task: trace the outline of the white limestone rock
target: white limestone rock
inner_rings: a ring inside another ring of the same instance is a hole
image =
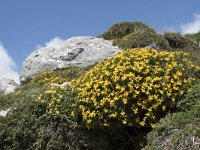
[[[18,86],[18,85],[14,80],[7,78],[1,78],[0,81],[0,91],[6,94],[11,93],[9,92],[14,92],[15,90]]]
[[[59,46],[44,47],[36,50],[29,55],[23,63],[22,71],[21,72],[20,77],[20,81],[26,81],[31,78],[35,75],[41,72],[49,70],[53,70],[63,68],[74,67],[72,66],[80,67],[84,67],[93,65],[118,53],[122,51],[118,47],[114,46],[112,46],[112,42],[99,38],[88,36],[80,36],[78,37],[74,37],[62,42]]]

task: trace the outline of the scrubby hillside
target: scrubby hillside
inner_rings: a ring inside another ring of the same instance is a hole
[[[6,117],[0,116],[0,149],[4,150],[17,149],[57,150],[136,150],[143,149],[147,150],[162,149],[188,149],[186,150],[200,149],[200,135],[199,124],[200,118],[199,114],[200,98],[200,65],[199,51],[197,40],[188,36],[183,36],[177,33],[166,33],[163,35],[158,35],[154,29],[142,23],[129,23],[127,22],[114,25],[107,31],[99,36],[111,41],[125,50],[93,66],[79,68],[79,67],[66,68],[61,70],[51,70],[37,74],[29,81],[23,83],[12,93],[6,94],[0,92],[0,110],[5,110],[10,109]]]
[[[116,24],[115,24],[105,32],[99,36],[103,38],[108,40],[112,40],[113,44],[118,46],[123,49],[131,48],[146,47],[162,50],[175,51],[180,51],[189,52],[191,55],[193,61],[199,65],[200,65],[200,51],[199,44],[200,40],[199,35],[200,33],[194,34],[181,35],[180,33],[167,32],[163,34],[159,34],[151,27],[142,23],[136,22],[124,22]]]

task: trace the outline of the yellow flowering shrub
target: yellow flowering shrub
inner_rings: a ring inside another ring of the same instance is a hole
[[[160,51],[142,48],[140,49],[129,49],[124,51],[105,61],[100,63],[90,70],[77,80],[74,80],[72,85],[79,92],[78,97],[80,101],[79,107],[82,114],[83,120],[87,125],[89,127],[93,125],[99,125],[110,126],[117,123],[130,126],[143,127],[150,127],[154,128],[156,121],[170,109],[175,109],[176,102],[181,99],[188,89],[194,82],[197,77],[196,74],[200,71],[199,67],[194,66],[192,62],[188,60],[189,54],[181,52],[176,52]]]
[[[40,113],[44,113],[48,115],[57,116],[63,115],[70,116],[70,117],[74,116],[72,112],[72,107],[74,110],[75,104],[75,93],[71,90],[70,86],[70,82],[72,79],[76,79],[78,77],[84,72],[88,69],[87,68],[83,68],[73,67],[74,68],[70,68],[59,70],[52,70],[44,72],[42,72],[34,76],[30,82],[26,85],[33,87],[31,86],[40,86],[40,90],[35,95],[34,93],[33,98],[37,105]],[[66,85],[62,83],[67,82]]]
[[[40,91],[41,92],[37,95],[34,95],[35,102],[37,105],[37,109],[39,110],[40,108],[40,111],[37,111],[43,114],[44,113],[51,116],[58,116],[63,115],[73,118],[71,117],[75,117],[73,112],[75,108],[75,93],[72,92],[69,86],[67,87],[61,86],[63,85],[53,85],[46,87]]]
[[[42,72],[33,77],[33,78],[30,83],[30,84],[34,84],[36,83],[42,85],[46,85],[44,86],[56,83],[59,84],[66,82],[66,79],[65,78],[61,78],[57,75],[55,74],[53,70],[49,70],[51,71]]]

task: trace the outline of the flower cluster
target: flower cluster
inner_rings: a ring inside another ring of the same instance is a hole
[[[75,103],[75,93],[71,90],[70,86],[70,82],[69,82],[71,78],[76,78],[82,70],[78,69],[75,71],[76,68],[71,68],[73,69],[68,69],[60,71],[51,71],[43,72],[38,74],[30,81],[29,85],[34,85],[36,84],[41,86],[39,92],[38,90],[37,94],[33,95],[35,101],[41,113],[43,113],[54,116],[66,115],[68,116],[73,115],[72,111],[74,111]],[[73,73],[73,76],[70,74]]]
[[[54,71],[50,70],[51,71],[42,72],[33,77],[33,78],[29,84],[35,84],[35,83],[46,86],[52,84],[56,83],[59,84],[60,84],[67,81],[65,78],[62,78],[57,75],[56,75]]]
[[[154,127],[157,120],[169,110],[175,107],[177,101],[187,92],[189,87],[193,84],[195,79],[196,79],[195,72],[199,71],[199,67],[194,66],[192,62],[189,59],[189,54],[181,52],[174,52],[160,51],[142,48],[140,49],[131,49],[125,50],[111,58],[99,64],[84,74],[81,78],[73,81],[74,88],[79,92],[78,96],[80,100],[80,104],[79,107],[82,113],[83,121],[89,126],[96,124],[107,126],[109,126],[116,122],[124,125],[142,127]]]
[[[46,113],[49,114],[54,114],[58,115],[59,113],[59,107],[61,103],[63,100],[63,93],[65,90],[66,89],[62,86],[57,86],[51,85],[53,86],[50,86],[38,95],[35,100],[36,102],[43,103],[46,107]]]

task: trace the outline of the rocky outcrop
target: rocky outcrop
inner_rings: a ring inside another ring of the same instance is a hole
[[[60,45],[55,47],[51,46],[52,47],[44,47],[36,50],[28,56],[28,58],[24,61],[22,69],[20,76],[20,81],[25,81],[32,78],[34,75],[44,71],[51,70],[56,70],[54,69],[73,67],[73,66],[80,67],[92,66],[92,65],[116,54],[121,51],[118,47],[114,46],[112,46],[112,42],[105,40],[101,38],[97,38],[89,36],[83,36],[79,37],[74,37],[69,39],[65,41]]]
[[[6,78],[2,78],[1,80],[0,78],[0,91],[7,94],[14,91],[18,86],[18,85],[14,80]]]

